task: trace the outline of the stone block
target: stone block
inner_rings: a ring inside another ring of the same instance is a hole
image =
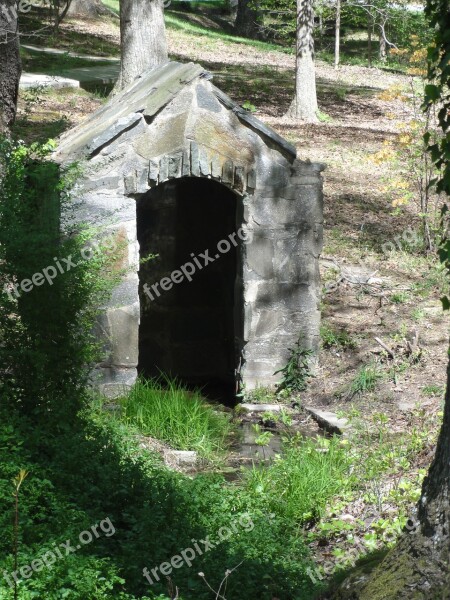
[[[233,185],[234,181],[234,166],[232,161],[230,160],[226,160],[223,165],[222,170],[222,180],[223,182],[228,184]]]
[[[177,178],[181,176],[182,157],[182,153],[180,152],[169,157],[168,162],[169,160],[168,167],[168,178]]]
[[[138,303],[133,305],[121,307],[116,309],[108,309],[107,313],[111,333],[112,351],[111,357],[113,365],[123,367],[136,367],[138,362],[138,341],[140,312]]]
[[[137,178],[136,185],[136,193],[141,194],[146,193],[149,189],[149,168],[142,168]]]
[[[199,162],[200,174],[203,176],[209,176],[211,173],[211,163],[209,158],[209,154],[208,150],[204,147],[199,147]]]
[[[197,105],[198,107],[209,111],[215,113],[221,113],[221,105],[213,94],[206,89],[204,85],[200,84],[196,86]]]
[[[190,154],[191,160],[191,172],[192,176],[200,176],[200,167],[199,148],[197,143],[193,141],[192,141],[190,145],[190,150],[191,150]]]
[[[246,254],[245,261],[248,268],[253,271],[262,278],[267,279],[272,279],[274,276],[274,268],[273,264],[274,256],[274,249],[272,240],[257,234],[255,234],[251,243],[246,246]]]
[[[169,160],[168,156],[163,156],[160,160],[160,166],[159,164],[160,172],[160,182],[164,182],[168,179],[169,169]]]
[[[181,176],[183,177],[190,176],[191,174],[191,168],[189,151],[188,147],[183,150],[182,157],[182,169]]]
[[[128,175],[124,177],[124,183],[125,193],[128,195],[135,194],[137,190],[137,183],[136,172],[133,172]]]
[[[158,183],[159,173],[159,161],[154,160],[150,160],[149,163],[149,181],[151,185],[155,185]]]

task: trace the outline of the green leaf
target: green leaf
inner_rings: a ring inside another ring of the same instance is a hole
[[[425,92],[427,99],[431,100],[433,102],[437,101],[440,97],[441,93],[441,87],[433,84],[427,84],[425,87]]]

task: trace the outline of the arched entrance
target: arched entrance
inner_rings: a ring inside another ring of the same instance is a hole
[[[234,393],[238,374],[243,341],[242,242],[238,236],[242,220],[240,198],[224,185],[207,178],[187,177],[168,181],[154,188],[137,199],[137,231],[140,248],[139,292],[141,309],[139,336],[139,372],[146,377],[158,375],[161,371],[177,377],[187,384],[206,386],[210,389],[220,388],[220,395]],[[146,261],[149,254],[158,254],[156,258]]]

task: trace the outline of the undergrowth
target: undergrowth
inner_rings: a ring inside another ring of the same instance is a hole
[[[189,391],[176,381],[168,378],[157,380],[138,380],[129,393],[119,401],[121,408],[119,416],[124,422],[136,425],[143,434],[156,438],[165,442],[175,449],[182,450],[197,450],[201,456],[208,458],[215,454],[225,452],[227,447],[232,429],[231,421],[229,415],[214,409],[204,400],[199,391]]]

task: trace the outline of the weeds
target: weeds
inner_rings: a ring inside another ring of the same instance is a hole
[[[281,369],[277,370],[274,374],[282,373],[282,377],[281,381],[278,385],[277,391],[290,390],[288,391],[295,392],[303,391],[306,389],[307,381],[311,377],[310,366],[310,358],[313,353],[310,349],[301,348],[300,341],[297,341],[296,346],[289,350],[290,356],[286,366]]]
[[[350,385],[349,393],[350,397],[367,392],[373,391],[375,389],[377,382],[383,378],[383,374],[377,364],[368,364],[370,365],[365,365],[360,368]]]
[[[347,453],[339,444],[339,440],[335,438],[330,440],[322,439],[315,441],[302,438],[299,445],[292,443],[287,445],[285,453],[282,458],[277,458],[269,467],[263,468],[254,467],[250,473],[248,485],[255,494],[265,496],[271,510],[282,514],[294,523],[304,523],[319,518],[325,509],[326,505],[334,495],[341,491],[346,484],[349,465]]]
[[[119,400],[122,410],[119,418],[125,422],[137,426],[142,433],[167,443],[177,450],[195,450],[203,457],[210,458],[215,454],[224,452],[228,445],[228,438],[232,430],[232,426],[228,415],[215,410],[207,404],[198,391],[191,392],[184,388],[175,380],[165,378],[161,380],[139,380],[126,397]]]
[[[356,340],[348,333],[344,330],[337,330],[333,328],[329,325],[325,323],[323,323],[320,328],[320,332],[322,343],[323,348],[331,348],[333,347],[343,349],[350,348],[348,349],[353,349],[357,347]]]

